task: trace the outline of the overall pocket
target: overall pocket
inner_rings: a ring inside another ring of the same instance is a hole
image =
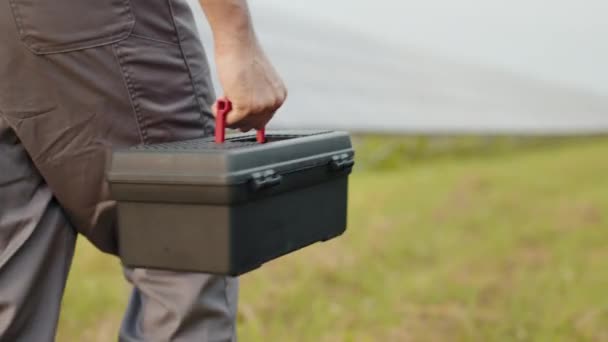
[[[35,54],[45,54],[65,52],[89,48],[113,43],[128,38],[135,24],[135,19],[131,11],[129,0],[9,0],[20,37],[24,44]]]

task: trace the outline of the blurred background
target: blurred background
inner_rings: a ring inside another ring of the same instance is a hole
[[[364,132],[417,133],[452,133],[561,134],[605,132],[608,128],[608,70],[601,61],[608,61],[608,45],[605,41],[608,25],[604,14],[608,12],[608,1],[588,0],[583,3],[567,0],[517,0],[506,2],[498,0],[466,0],[460,1],[432,0],[385,0],[379,1],[349,0],[290,2],[278,0],[257,0],[251,2],[257,31],[268,53],[286,80],[292,95],[284,109],[274,122],[274,127],[321,127]],[[210,31],[204,20],[199,20],[203,42],[212,42]],[[200,19],[204,18],[196,1],[192,1]],[[212,44],[207,43],[208,51],[212,55]]]
[[[357,151],[357,168],[351,177],[348,230],[340,239],[316,245],[270,263],[243,277],[238,326],[241,341],[608,341],[608,69],[605,64],[608,59],[608,2],[597,0],[576,1],[558,0],[460,0],[300,1],[258,0],[249,2],[260,39],[291,90],[288,102],[272,122],[272,128],[319,128],[352,131]],[[97,252],[81,238],[68,286],[57,341],[113,341],[129,294],[117,261]],[[196,0],[191,3],[212,65],[212,38]]]

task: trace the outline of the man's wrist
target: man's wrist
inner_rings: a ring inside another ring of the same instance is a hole
[[[214,41],[215,51],[219,54],[228,53],[241,50],[250,50],[253,48],[257,48],[258,44],[257,39],[253,31],[249,31],[237,32],[236,31],[231,33],[227,32],[223,34],[214,35]]]

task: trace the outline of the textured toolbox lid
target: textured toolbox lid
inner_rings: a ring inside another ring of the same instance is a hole
[[[110,183],[153,184],[231,185],[243,183],[250,179],[252,174],[272,169],[278,173],[289,172],[327,164],[336,158],[352,158],[354,154],[348,132],[310,132],[280,131],[267,133],[268,144],[258,144],[255,140],[255,134],[239,134],[229,136],[224,144],[216,144],[212,138],[207,138],[160,144],[139,146],[128,149],[114,151],[107,176]]]

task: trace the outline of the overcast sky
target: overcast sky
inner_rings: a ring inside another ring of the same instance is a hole
[[[595,91],[608,95],[608,1],[604,0],[457,0],[316,0],[296,1],[274,0],[250,0],[253,10],[265,6],[283,9],[288,16],[296,16],[347,27],[355,32],[406,47],[429,49],[441,55],[469,63],[479,63],[502,68],[534,77]]]
[[[418,132],[549,133],[608,132],[608,73],[605,65],[608,60],[608,21],[604,20],[608,4],[598,0],[575,1],[551,0],[398,0],[312,0],[292,2],[281,0],[250,0],[258,34],[268,54],[290,87],[289,99],[270,127],[341,129],[368,131]],[[210,33],[202,19],[202,40],[211,52]],[[203,18],[199,8],[197,17]]]

